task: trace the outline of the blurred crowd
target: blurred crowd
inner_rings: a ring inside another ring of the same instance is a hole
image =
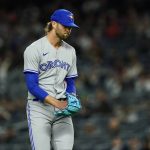
[[[66,41],[75,47],[77,55],[79,77],[77,80],[77,91],[83,106],[81,113],[73,117],[75,130],[75,146],[74,150],[150,150],[150,73],[150,13],[146,6],[146,0],[142,1],[131,0],[133,2],[125,1],[119,2],[114,5],[112,1],[106,0],[90,0],[78,2],[75,0],[69,1],[56,1],[33,4],[33,3],[23,6],[8,8],[1,8],[0,13],[0,100],[0,149],[5,150],[9,149],[9,145],[16,150],[25,150],[30,149],[25,112],[27,92],[23,76],[23,53],[25,49],[30,43],[44,35],[44,28],[51,14],[55,9],[64,8],[71,10],[75,15],[75,19],[80,28],[72,31],[72,36]],[[22,146],[22,143],[26,143],[26,147]]]

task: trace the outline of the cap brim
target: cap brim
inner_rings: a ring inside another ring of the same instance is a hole
[[[73,23],[72,23],[71,27],[79,28],[79,26]]]
[[[51,17],[51,21],[55,21],[63,25],[68,27],[79,28],[79,26],[74,23],[65,23],[59,20],[57,20]]]
[[[71,24],[61,24],[68,27],[79,28],[79,26],[73,23],[69,23]]]

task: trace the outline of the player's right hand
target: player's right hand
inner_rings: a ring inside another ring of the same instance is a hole
[[[49,95],[46,97],[44,102],[52,105],[55,107],[57,107],[59,109],[63,109],[67,107],[67,99],[66,101],[62,100],[63,101],[58,100],[53,97],[52,97]]]
[[[64,101],[56,100],[57,102],[56,101],[56,106],[54,106],[60,109],[65,109],[67,106],[67,101]]]

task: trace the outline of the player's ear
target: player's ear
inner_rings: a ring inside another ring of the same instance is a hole
[[[57,22],[53,21],[51,21],[52,27],[53,28],[55,29],[57,25]]]

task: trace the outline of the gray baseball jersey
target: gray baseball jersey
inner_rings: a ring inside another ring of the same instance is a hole
[[[24,55],[24,72],[31,72],[39,74],[39,86],[44,90],[51,96],[55,97],[56,99],[65,98],[66,85],[65,78],[77,77],[76,58],[75,49],[67,43],[63,41],[61,46],[57,49],[52,46],[48,40],[46,36],[36,41],[26,48]],[[74,133],[72,121],[71,117],[62,118],[58,120],[54,113],[58,109],[53,106],[49,104],[45,104],[38,101],[31,101],[36,98],[28,91],[28,95],[27,114],[30,140],[32,148],[32,150],[50,150],[52,144],[54,150],[72,150],[74,139]]]
[[[61,46],[57,49],[53,47],[45,36],[45,37],[42,38],[36,41],[26,48],[25,52],[24,53],[24,72],[30,72],[39,73],[39,86],[44,90],[50,95],[56,98],[56,99],[65,98],[66,84],[67,83],[63,80],[66,78],[75,77],[77,76],[76,59],[75,49],[71,46],[65,42],[63,41]],[[33,99],[35,98],[29,91],[28,94],[28,99]]]

